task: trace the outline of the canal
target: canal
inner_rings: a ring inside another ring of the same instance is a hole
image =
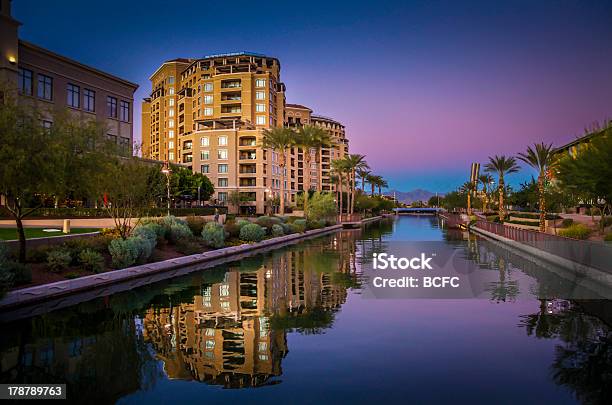
[[[435,216],[402,216],[352,231],[342,231],[210,269],[0,325],[1,383],[68,383],[68,401],[75,403],[213,403],[222,401],[304,403],[319,401],[357,403],[377,401],[477,403],[604,403],[612,394],[612,307],[609,301],[597,299],[570,299],[576,287],[546,266],[532,261],[493,242],[442,227]],[[372,251],[384,251],[386,243],[437,241],[459,252],[463,259],[475,263],[488,281],[477,299],[365,299],[362,266]]]

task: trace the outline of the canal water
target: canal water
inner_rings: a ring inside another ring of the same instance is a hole
[[[456,403],[605,403],[612,394],[612,312],[609,300],[566,300],[573,284],[555,276],[546,265],[540,265],[493,242],[443,228],[436,217],[404,216],[371,225],[365,229],[338,232],[229,264],[24,319],[0,324],[1,383],[68,383],[68,401],[75,403],[216,403],[222,401],[304,403],[322,402],[361,403],[374,401]],[[439,241],[457,250],[489,277],[484,295],[470,299],[364,299],[363,263],[373,250],[384,250],[385,244],[403,241]]]

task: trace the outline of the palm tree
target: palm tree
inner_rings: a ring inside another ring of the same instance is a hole
[[[344,157],[349,176],[348,177],[350,196],[350,209],[349,213],[353,215],[354,209],[355,197],[355,193],[356,171],[361,169],[365,169],[369,168],[365,160],[365,156],[358,154],[350,154]]]
[[[490,174],[483,174],[478,177],[478,182],[482,183],[483,199],[483,211],[485,214],[488,210],[488,194],[489,190],[488,189],[489,185],[493,183],[494,179],[493,178]]]
[[[543,143],[538,144],[534,144],[534,148],[528,147],[526,153],[519,153],[518,158],[538,171],[538,185],[539,207],[540,212],[539,219],[539,227],[541,232],[545,231],[546,206],[545,195],[545,182],[548,171],[553,163],[554,159],[552,144],[547,145]]]
[[[310,190],[311,185],[310,182],[310,165],[312,157],[310,153],[311,149],[315,149],[316,151],[315,159],[317,162],[319,158],[320,148],[330,146],[332,141],[329,132],[320,127],[312,125],[305,125],[298,129],[296,136],[295,145],[302,148],[304,153],[305,177],[304,185],[306,190]],[[320,181],[319,183],[318,189],[320,186]]]
[[[370,183],[371,187],[371,196],[374,196],[375,192],[375,189],[378,184],[383,181],[382,177],[377,175],[368,175],[367,178],[367,182]]]
[[[365,192],[365,184],[368,178],[368,177],[371,173],[371,171],[365,168],[361,168],[357,170],[357,175],[360,177],[361,181],[361,189],[364,194]]]
[[[502,222],[505,218],[504,198],[505,192],[504,175],[517,172],[519,168],[514,157],[507,157],[503,155],[499,156],[495,155],[494,157],[489,157],[489,163],[486,164],[485,168],[486,172],[497,173],[499,179],[498,182],[499,204],[499,217]]]
[[[379,192],[379,196],[382,196],[382,190],[383,188],[387,188],[389,186],[387,181],[383,178],[379,176],[380,178],[378,182],[377,183],[378,190]]]
[[[339,202],[339,214],[342,215],[343,211],[343,185],[345,176],[347,172],[346,164],[345,160],[341,159],[331,160],[332,173],[336,176],[338,180],[337,189],[339,193],[338,204]]]
[[[467,214],[470,215],[472,214],[471,205],[471,197],[472,193],[476,190],[476,184],[470,181],[465,183],[460,187],[460,191],[467,194]]]
[[[261,144],[261,147],[274,150],[279,156],[278,166],[279,166],[281,174],[280,189],[280,214],[284,216],[284,207],[285,177],[286,155],[287,149],[288,149],[295,144],[295,130],[288,128],[276,127],[278,128],[267,129],[263,131],[263,136]]]

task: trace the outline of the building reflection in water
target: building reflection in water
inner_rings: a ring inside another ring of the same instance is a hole
[[[356,277],[350,258],[354,250],[355,234],[344,232],[331,237],[325,244],[319,243],[302,245],[298,248],[273,253],[264,259],[260,257],[245,260],[239,265],[230,267],[220,282],[199,284],[191,302],[172,302],[172,296],[168,297],[167,305],[148,307],[143,316],[143,328],[144,342],[152,345],[169,378],[197,380],[230,388],[251,387],[276,383],[272,378],[282,374],[281,361],[288,352],[286,330],[295,329],[305,333],[317,333],[333,323],[333,314],[345,301],[347,296],[346,281]]]

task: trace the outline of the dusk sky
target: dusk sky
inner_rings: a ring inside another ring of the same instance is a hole
[[[417,187],[440,192],[451,190],[468,179],[471,161],[484,162],[489,155],[523,151],[527,145],[542,141],[560,145],[580,135],[585,127],[612,117],[612,1],[484,1],[480,2],[436,1],[321,2],[185,1],[39,1],[13,0],[13,15],[23,23],[19,37],[141,85],[135,96],[135,139],[140,140],[140,101],[150,93],[149,77],[164,60],[246,50],[274,56],[281,60],[281,78],[287,87],[287,102],[307,105],[319,114],[335,118],[346,125],[351,153],[365,154],[373,171],[387,178],[392,188],[407,191]],[[509,179],[514,184],[532,174],[527,170]]]

